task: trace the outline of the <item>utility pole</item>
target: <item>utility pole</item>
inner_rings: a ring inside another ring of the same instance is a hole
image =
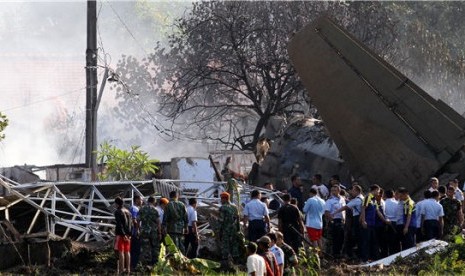
[[[96,0],[87,0],[87,38],[86,61],[86,136],[85,163],[87,168],[91,168],[91,179],[92,181],[96,179],[97,167],[96,159],[97,141],[97,112],[96,108],[97,96],[97,57],[98,53],[97,48],[97,33],[96,29],[97,19],[97,5]]]

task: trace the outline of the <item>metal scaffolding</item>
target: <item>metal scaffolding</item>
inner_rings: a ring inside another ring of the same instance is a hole
[[[180,192],[181,198],[186,199],[193,197],[210,206],[219,206],[220,202],[219,195],[224,189],[224,182],[211,182],[176,180],[162,180],[103,182],[44,182],[20,184],[0,175],[0,185],[5,188],[6,193],[0,200],[0,215],[4,215],[1,219],[17,224],[21,223],[26,230],[24,235],[35,233],[45,232],[60,238],[70,238],[77,241],[108,241],[114,237],[114,198],[121,196],[127,205],[132,205],[135,194],[144,197],[153,196],[158,197],[168,197],[170,191],[176,190]],[[241,184],[240,189],[241,202],[248,201],[251,190],[258,187]],[[258,188],[268,197],[280,200],[276,193],[266,189]],[[194,183],[206,188],[200,189],[187,189],[189,183]],[[209,223],[202,225],[201,230],[209,229]]]

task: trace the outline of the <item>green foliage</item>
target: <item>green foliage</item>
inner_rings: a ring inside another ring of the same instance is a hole
[[[318,253],[319,251],[320,250],[312,247],[305,248],[305,247],[300,249],[299,256],[299,264],[297,268],[296,269],[296,273],[299,275],[306,275],[315,276],[319,275],[320,265],[320,259]]]
[[[166,235],[164,240],[166,247],[165,247],[167,255],[166,259],[164,258],[160,258],[165,265],[169,264],[171,271],[170,275],[177,274],[181,273],[182,274],[186,272],[190,275],[198,274],[209,275],[217,275],[216,270],[220,267],[219,263],[209,260],[200,258],[190,259],[183,255],[177,247],[169,235]],[[164,275],[159,269],[167,269],[161,265],[157,265],[152,272],[157,274],[159,273]]]
[[[100,180],[143,180],[145,175],[151,173],[155,173],[158,169],[157,165],[154,164],[160,161],[154,159],[150,159],[148,154],[142,151],[139,146],[132,146],[130,151],[119,149],[106,142],[100,145],[100,149],[97,153],[97,159],[106,164],[106,170],[98,175]]]
[[[169,259],[165,258],[166,254],[166,248],[164,244],[161,244],[159,259],[159,261],[153,268],[151,272],[156,275],[174,275],[174,270],[169,264]]]
[[[459,254],[457,250],[453,250],[447,257],[442,256],[442,254],[436,254],[433,259],[431,264],[427,266],[426,270],[421,270],[418,275],[463,275],[465,272],[465,261],[458,259]]]
[[[5,115],[0,112],[0,141],[4,139],[5,138],[5,134],[3,132],[8,125],[9,121],[6,115]]]

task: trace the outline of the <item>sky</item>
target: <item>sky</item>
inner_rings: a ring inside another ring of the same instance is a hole
[[[23,165],[77,164],[84,161],[83,151],[85,139],[84,123],[86,86],[85,70],[86,30],[86,19],[87,5],[86,1],[1,1],[0,6],[0,92],[2,96],[0,103],[0,111],[9,117],[9,125],[5,131],[6,138],[0,142],[0,167]],[[148,20],[144,15],[138,16],[134,11],[134,2],[114,1],[98,1],[98,29],[99,65],[99,86],[102,78],[104,65],[114,68],[122,55],[131,55],[142,58],[148,54],[158,40],[162,39],[169,28],[172,19],[190,7],[190,3],[185,1],[170,2],[166,1],[157,2],[149,1],[149,7],[154,10],[156,20]],[[201,144],[175,141],[167,142],[155,134],[140,142],[142,150],[146,151],[154,158],[168,162],[172,157],[187,156],[207,156],[205,145]],[[99,125],[99,132],[104,133],[97,139],[117,142],[117,146],[127,149],[132,145],[129,133],[111,132],[116,129],[110,121],[109,125]],[[112,108],[115,104],[114,91],[106,84],[98,116],[110,118]],[[59,154],[59,146],[66,138],[74,141],[70,154]],[[67,118],[73,118],[77,121],[67,126],[65,123]]]

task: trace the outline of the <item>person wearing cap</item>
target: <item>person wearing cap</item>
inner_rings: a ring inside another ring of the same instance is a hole
[[[251,200],[245,205],[244,210],[244,215],[243,222],[246,227],[248,222],[248,240],[252,241],[256,240],[267,233],[267,229],[269,229],[269,224],[270,222],[268,209],[264,203],[260,201],[261,193],[257,190],[253,190],[251,193]]]
[[[266,272],[266,264],[264,258],[255,253],[257,253],[257,246],[254,242],[250,242],[247,247],[247,271],[248,275],[253,276],[264,276]]]
[[[158,257],[160,252],[161,246],[161,240],[162,236],[161,227],[161,223],[159,214],[155,206],[155,202],[156,202],[154,197],[149,197],[147,203],[140,209],[139,213],[138,218],[141,224],[140,231],[140,235],[142,243],[142,254],[144,255],[144,259],[148,260],[149,265],[151,266],[155,265],[158,261]]]
[[[240,252],[236,238],[237,234],[240,230],[239,214],[237,207],[230,202],[230,194],[226,192],[220,193],[221,202],[221,206],[219,210],[219,239],[221,243],[221,255],[223,260],[228,260],[230,256],[234,259],[236,259],[240,256]]]
[[[163,222],[164,216],[164,211],[169,201],[167,198],[161,197],[163,198],[160,198],[157,205],[156,204],[156,208],[158,212],[160,220],[160,222]],[[166,230],[162,223],[161,228],[161,232],[162,234],[161,241],[164,241],[164,238],[166,234]]]
[[[163,224],[166,228],[167,234],[169,234],[175,244],[183,254],[185,254],[184,241],[184,234],[188,234],[188,219],[185,204],[178,200],[178,192],[173,190],[170,194],[170,201],[167,205],[165,209]]]
[[[164,211],[166,207],[166,206],[169,202],[170,201],[166,198],[160,198],[160,199],[156,208],[158,212],[160,217],[160,221],[163,221]]]
[[[268,236],[264,235],[259,239],[257,240],[258,248],[257,253],[265,259],[265,261],[267,268],[267,276],[270,275],[280,275],[279,272],[279,267],[276,258],[272,252],[270,250],[271,239]]]

